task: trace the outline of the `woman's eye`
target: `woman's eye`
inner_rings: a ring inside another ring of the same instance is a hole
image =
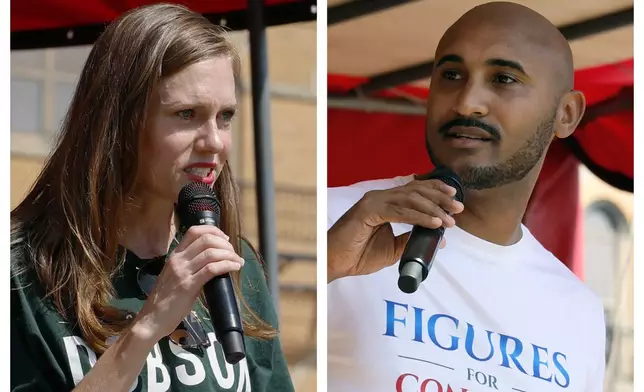
[[[195,116],[195,112],[194,109],[187,109],[177,112],[177,116],[178,116],[183,120],[188,120],[194,117]]]
[[[221,113],[221,117],[223,121],[228,122],[232,121],[235,116],[235,111],[229,110]]]

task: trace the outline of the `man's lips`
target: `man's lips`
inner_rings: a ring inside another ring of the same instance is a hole
[[[461,139],[459,138],[468,139],[486,141],[494,140],[490,133],[484,130],[477,127],[470,127],[456,126],[450,128],[444,135],[445,137],[454,138]]]

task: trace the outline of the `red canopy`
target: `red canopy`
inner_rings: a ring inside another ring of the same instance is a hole
[[[37,30],[66,27],[70,27],[109,22],[116,18],[127,10],[144,5],[159,3],[154,0],[98,0],[86,1],[64,0],[38,0],[36,5],[33,1],[11,1],[11,31]],[[244,10],[248,0],[209,1],[199,0],[183,0],[174,2],[188,6],[191,9],[202,14],[221,13]],[[295,0],[266,0],[267,6],[291,2]]]
[[[92,44],[107,24],[129,9],[160,2],[156,0],[35,0],[31,1],[11,1],[11,49],[27,49]],[[245,29],[247,22],[246,8],[249,0],[176,0],[172,3],[182,4],[193,10],[202,14],[217,24],[222,24],[233,30]],[[269,26],[315,20],[316,16],[314,9],[317,0],[265,0],[265,25]]]
[[[141,6],[160,2],[153,0],[90,0],[83,1],[69,0],[40,0],[36,1],[11,1],[11,31],[39,30],[44,29],[79,26],[98,23],[106,23],[111,21],[127,10]],[[204,14],[227,13],[227,12],[245,10],[248,0],[205,1],[201,0],[181,0],[172,2],[185,5],[194,11]],[[264,0],[267,6],[287,3],[291,3],[298,0]]]

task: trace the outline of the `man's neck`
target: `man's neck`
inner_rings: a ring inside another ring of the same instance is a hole
[[[495,188],[483,190],[464,190],[464,211],[453,216],[457,226],[463,230],[479,238],[498,245],[507,246],[517,243],[522,237],[521,225],[537,177],[531,173],[522,180],[514,183]],[[424,179],[428,175],[422,175],[415,178]]]
[[[530,194],[520,195],[518,189],[515,193],[508,189],[497,188],[489,190],[477,191],[465,191],[464,211],[454,216],[457,226],[467,232],[477,237],[492,243],[504,246],[508,246],[519,242],[522,237],[521,223],[526,210]]]

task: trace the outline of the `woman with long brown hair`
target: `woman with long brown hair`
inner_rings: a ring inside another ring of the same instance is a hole
[[[277,332],[277,319],[257,254],[241,235],[238,194],[228,160],[231,147],[231,125],[236,109],[235,83],[240,71],[240,59],[222,31],[200,15],[180,6],[159,4],[130,11],[111,24],[96,42],[85,65],[57,143],[30,192],[12,212],[11,381],[13,391],[265,391],[293,391]],[[227,364],[200,296],[204,284],[215,276],[229,273],[233,277],[243,320],[247,357],[236,365]],[[212,185],[221,203],[221,227],[196,226],[184,233],[178,231],[173,207],[182,186],[196,181]]]

